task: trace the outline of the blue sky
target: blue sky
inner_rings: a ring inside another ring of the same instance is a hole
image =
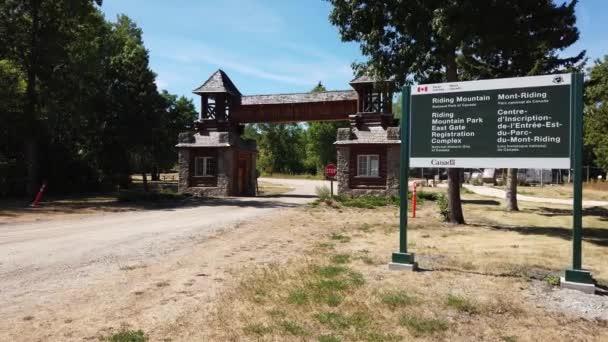
[[[219,68],[227,72],[242,93],[247,95],[254,94],[296,92],[307,92],[320,81],[329,89],[349,89],[348,81],[352,79],[351,62],[363,60],[357,44],[341,42],[338,32],[327,20],[331,7],[326,1],[318,0],[293,1],[277,0],[169,1],[153,0],[104,0],[102,9],[107,19],[112,20],[122,13],[131,17],[144,32],[144,42],[150,53],[151,68],[157,73],[157,86],[173,93],[195,98],[191,91],[207,79],[209,75]],[[577,10],[578,26],[581,32],[581,40],[565,52],[572,54],[585,48],[592,59],[608,54],[608,0],[580,0]]]

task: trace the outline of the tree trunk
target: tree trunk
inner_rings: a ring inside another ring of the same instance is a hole
[[[518,177],[517,179],[518,169],[516,168],[509,168],[507,172],[506,191],[505,190],[506,196],[506,211],[518,211],[517,196],[517,191]]]
[[[448,198],[449,222],[455,224],[464,224],[465,222],[462,209],[460,190],[461,184],[460,179],[461,169],[455,168],[450,168],[448,171]],[[454,82],[458,81],[455,49],[451,49],[447,51],[446,60],[446,76],[448,82]]]
[[[25,160],[27,173],[26,188],[27,195],[36,195],[39,185],[39,177],[38,172],[39,168],[38,147],[36,136],[37,130],[37,95],[36,91],[37,81],[37,42],[39,27],[39,10],[40,2],[37,0],[30,0],[32,23],[30,41],[30,54],[25,66],[27,78],[25,107],[24,109],[28,132],[24,142]]]
[[[145,192],[149,192],[149,189],[147,180],[147,176],[146,172],[142,172],[142,176],[143,188]]]
[[[26,194],[29,196],[33,196],[37,194],[40,185],[38,172],[39,168],[38,161],[38,149],[37,142],[34,137],[29,137],[24,141],[25,147],[25,159],[27,174],[26,189]]]
[[[151,180],[154,181],[160,181],[160,173],[158,167],[154,166],[152,169],[151,174]]]

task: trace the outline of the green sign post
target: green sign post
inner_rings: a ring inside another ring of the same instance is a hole
[[[576,73],[572,75],[572,85],[570,91],[570,109],[573,114],[572,119],[572,163],[571,167],[573,171],[573,214],[572,237],[573,246],[572,255],[572,268],[565,271],[565,276],[562,282],[577,284],[595,284],[590,272],[582,269],[582,162],[583,116],[583,74]],[[594,291],[594,287],[587,287],[590,292]]]
[[[402,91],[401,144],[400,228],[399,251],[392,254],[391,268],[416,268],[414,254],[407,251],[407,210],[408,172],[410,167],[471,168],[539,168],[572,169],[574,173],[573,228],[573,265],[566,273],[562,283],[593,284],[593,280],[589,272],[582,269],[581,252],[582,218],[582,101],[583,75],[575,73],[554,75],[421,85],[404,87]]]
[[[402,89],[402,109],[400,124],[400,134],[401,138],[400,151],[400,223],[399,246],[399,251],[392,254],[392,261],[388,267],[392,269],[409,269],[414,270],[418,267],[413,253],[408,253],[407,248],[407,224],[408,192],[409,164],[410,160],[409,149],[409,135],[410,99],[411,91],[409,86]]]

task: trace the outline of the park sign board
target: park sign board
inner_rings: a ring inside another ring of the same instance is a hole
[[[418,85],[411,86],[410,111],[410,167],[469,168],[550,168],[565,169],[570,168],[571,145],[571,74],[566,74]]]

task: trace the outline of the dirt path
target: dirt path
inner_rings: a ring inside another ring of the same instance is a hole
[[[463,187],[477,194],[485,196],[498,198],[505,199],[505,191],[499,189],[483,186],[476,186],[468,184],[463,184]],[[529,196],[518,194],[517,197],[518,200],[523,201],[539,203],[544,203],[572,205],[572,199],[545,198],[541,197]],[[583,206],[589,207],[602,206],[608,206],[608,201],[583,200]]]
[[[294,191],[285,194],[258,198],[229,198],[210,201],[199,207],[99,215],[79,219],[0,225],[0,323],[0,340],[32,340],[12,333],[25,330],[21,323],[36,326],[38,331],[57,330],[49,324],[59,324],[57,320],[62,316],[68,326],[78,317],[95,317],[95,311],[104,310],[110,302],[113,311],[117,302],[128,303],[133,292],[143,291],[147,293],[167,286],[176,287],[193,286],[174,283],[181,275],[171,276],[171,260],[192,252],[195,246],[212,238],[222,231],[235,230],[235,244],[241,244],[238,230],[244,223],[275,216],[285,210],[313,200],[315,186],[322,185],[324,181],[286,180],[267,180],[265,181],[290,186]],[[235,253],[234,244],[227,244],[226,247],[218,246],[211,255],[201,259],[183,282],[195,281],[199,278],[210,278],[207,285],[211,286],[221,281],[222,271],[214,276],[195,276],[204,272],[204,263],[217,262],[235,263],[227,258]],[[140,272],[140,278],[133,280],[131,272]],[[48,339],[34,334],[31,338]],[[112,313],[120,319],[121,312]]]

